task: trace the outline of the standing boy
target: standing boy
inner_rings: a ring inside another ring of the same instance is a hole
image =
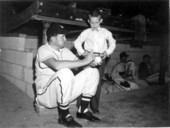
[[[90,121],[101,121],[97,117],[93,116],[93,114],[88,111],[88,106],[90,102],[91,97],[95,95],[97,87],[99,80],[99,73],[96,68],[92,68],[88,65],[94,60],[95,56],[91,53],[89,54],[82,60],[77,60],[77,57],[68,49],[64,47],[65,36],[66,32],[64,28],[60,25],[52,23],[50,27],[47,30],[47,43],[39,48],[38,51],[36,61],[36,77],[37,77],[35,81],[37,93],[36,100],[36,106],[48,108],[53,108],[58,106],[59,112],[59,117],[58,122],[63,125],[70,127],[81,127],[81,125],[73,119],[69,112],[69,104],[73,101],[77,99],[82,94],[81,104],[76,115],[80,118],[86,119]],[[84,66],[86,67],[75,76],[70,69],[78,68]]]
[[[99,112],[98,108],[99,106],[99,102],[101,90],[101,85],[102,77],[104,73],[105,63],[105,58],[112,54],[115,48],[115,40],[112,36],[112,33],[106,29],[99,26],[103,22],[103,20],[100,13],[97,11],[92,11],[89,15],[89,19],[88,21],[90,25],[91,28],[89,28],[83,31],[76,40],[75,39],[74,45],[77,50],[78,54],[85,57],[91,52],[98,53],[102,59],[102,63],[96,63],[94,60],[93,65],[98,67],[100,75],[100,79],[96,94],[95,95],[92,99],[91,102],[91,108],[94,113],[98,113]],[[82,44],[84,43],[84,49],[82,45]]]

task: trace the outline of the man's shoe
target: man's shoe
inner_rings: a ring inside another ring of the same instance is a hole
[[[82,127],[82,125],[75,121],[73,117],[72,116],[66,117],[68,118],[63,118],[60,116],[59,115],[58,123],[67,127]]]
[[[81,113],[77,112],[77,114],[76,112],[77,118],[81,118],[86,119],[92,122],[99,122],[101,120],[99,118],[94,116],[91,112],[90,112],[89,111],[85,113]]]

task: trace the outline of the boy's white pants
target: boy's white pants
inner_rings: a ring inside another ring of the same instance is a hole
[[[37,93],[38,93],[36,98],[37,104],[47,108],[52,108],[57,107],[57,103],[62,104],[68,104],[74,101],[79,96],[82,94],[86,96],[94,96],[96,92],[97,87],[99,80],[99,73],[97,69],[95,68],[88,67],[79,73],[75,76],[71,70],[66,68],[58,71],[51,77],[39,77],[35,82],[37,87],[38,86],[42,86],[42,88],[37,89]]]

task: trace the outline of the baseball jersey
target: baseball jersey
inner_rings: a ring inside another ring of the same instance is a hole
[[[53,70],[43,63],[43,61],[44,61],[50,58],[53,58],[57,60],[73,60],[71,61],[77,60],[77,58],[69,49],[65,48],[63,48],[58,51],[54,49],[48,44],[48,43],[44,45],[39,48],[38,51],[35,65],[36,67],[36,78],[35,82],[38,87],[37,86],[37,90],[38,88],[42,88],[42,86],[44,86],[51,76],[55,74],[55,71]],[[42,81],[44,82],[41,82]]]
[[[114,38],[112,37],[112,33],[106,29],[101,27],[99,28],[97,29],[99,30],[93,30],[90,28],[87,29],[83,31],[75,41],[74,40],[74,45],[77,50],[80,56],[81,55],[83,54],[85,50],[90,51],[102,53],[106,51],[109,56],[114,50],[115,48],[115,42],[116,42]],[[82,46],[82,45],[84,42],[84,50]],[[107,42],[109,42],[110,46],[108,46]]]
[[[124,63],[118,63],[118,65],[117,63],[113,69],[112,74],[111,73],[112,78],[121,78],[121,75],[118,73],[123,72],[127,71],[126,70],[126,64]]]

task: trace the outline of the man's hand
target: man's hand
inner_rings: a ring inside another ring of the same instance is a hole
[[[91,64],[92,67],[97,67],[95,66],[101,65],[102,61],[99,63],[95,62],[94,60]]]
[[[94,60],[96,56],[97,55],[94,55],[91,51],[89,54],[89,51],[87,55],[86,55],[84,60],[88,62],[89,63],[91,63],[93,60],[94,62]]]
[[[90,52],[89,51],[85,51],[82,55],[82,56],[87,57],[88,56]]]
[[[98,57],[95,57],[94,61],[90,64],[92,65],[90,66],[95,67],[102,64],[102,60],[100,56],[96,56]]]

